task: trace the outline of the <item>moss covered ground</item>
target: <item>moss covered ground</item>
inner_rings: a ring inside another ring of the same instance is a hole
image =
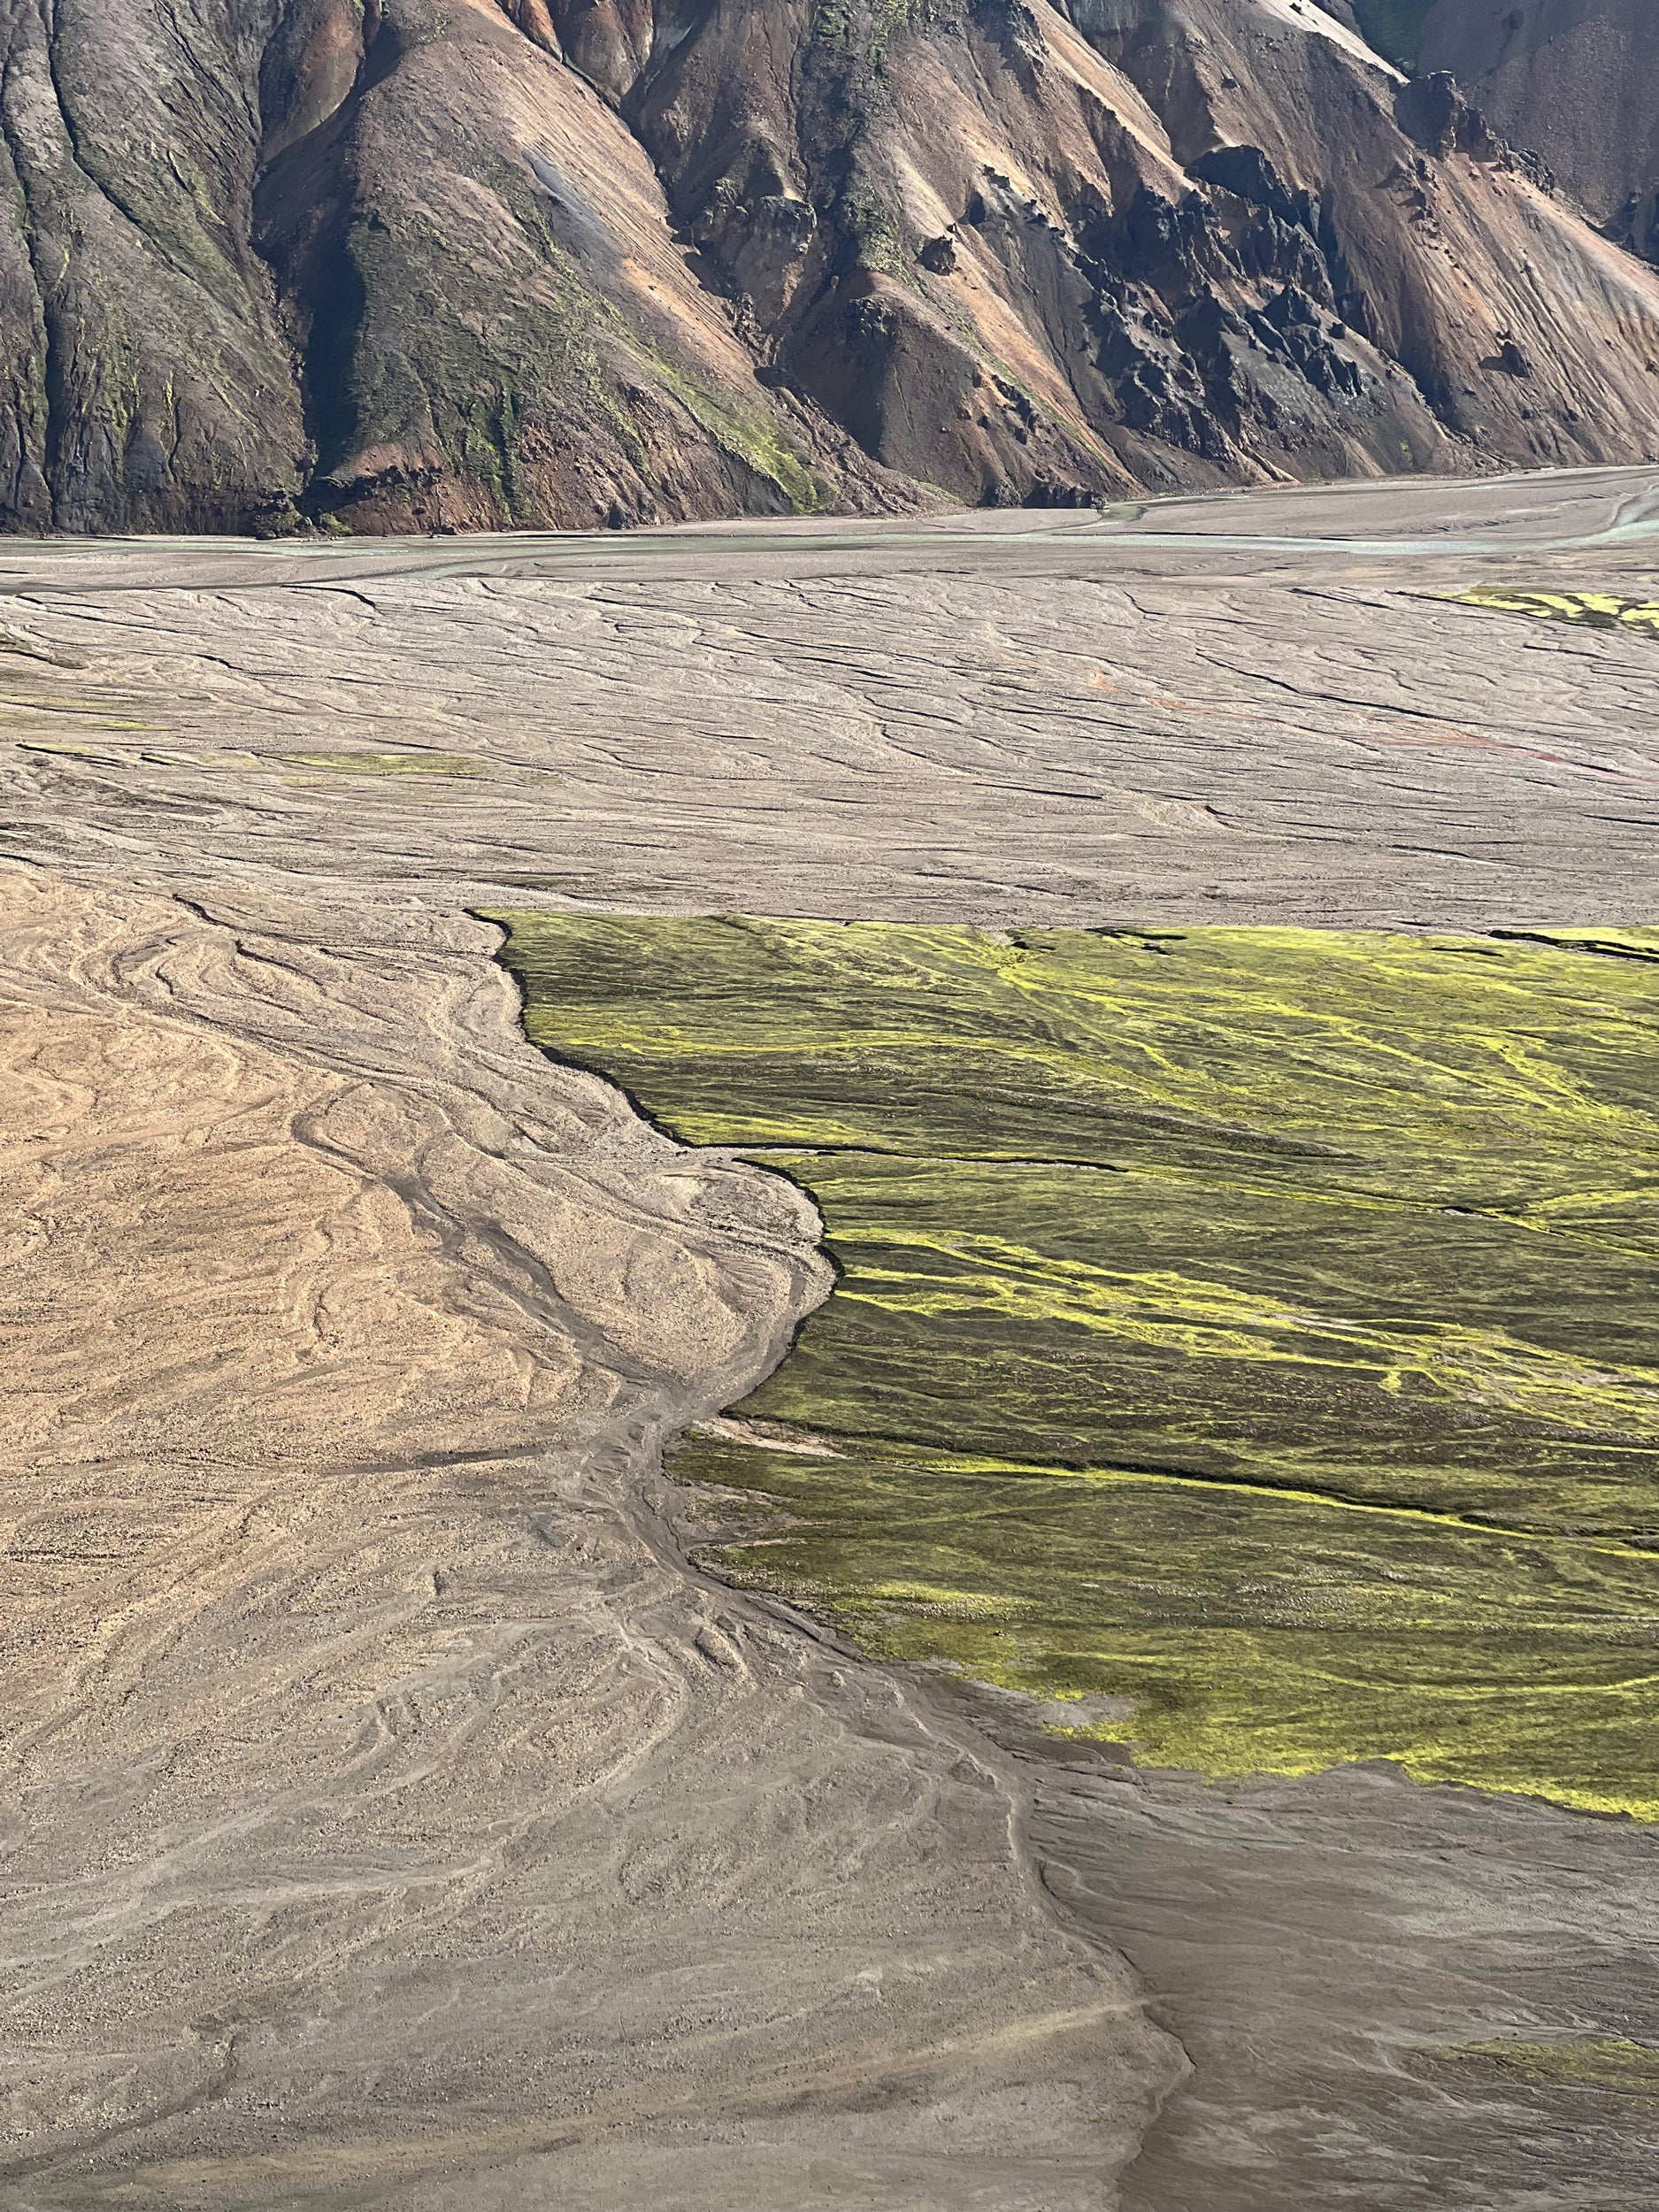
[[[1477,2081],[1512,2090],[1592,2092],[1615,2105],[1659,2108],[1659,2047],[1626,2039],[1587,2036],[1532,2043],[1506,2039],[1448,2047],[1418,2055],[1428,2062],[1425,2070],[1455,2089],[1465,2089]]]
[[[1582,626],[1633,631],[1659,640],[1659,603],[1628,599],[1608,594],[1550,592],[1484,587],[1452,595],[1453,603]]]
[[[1048,1698],[1103,1694],[1133,1708],[1112,1730],[1147,1760],[1225,1775],[1390,1756],[1415,1773],[1659,1817],[1659,1379],[1651,1332],[1659,1232],[1659,932],[1567,933],[1500,941],[1272,930],[1089,933],[503,915],[534,1041],[624,1085],[649,1115],[686,1141],[735,1147],[802,1183],[820,1205],[841,1283],[781,1367],[738,1409],[750,1434],[691,1436],[675,1459],[685,1478],[777,1498],[787,1510],[768,1540],[726,1552],[722,1566],[834,1615],[879,1653],[938,1660]],[[830,1440],[833,1457],[787,1449],[801,1429]]]

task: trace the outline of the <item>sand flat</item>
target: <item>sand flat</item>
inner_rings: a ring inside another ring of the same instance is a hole
[[[1430,927],[1632,926],[1652,921],[1659,718],[1653,641],[1419,597],[1485,585],[1654,596],[1654,472],[1574,477],[1182,503],[1160,512],[362,545],[12,543],[1,561],[0,755],[7,790],[4,937],[6,1425],[5,2180],[19,2207],[722,2207],[1114,2204],[1125,2170],[1152,2176],[1160,2211],[1271,2145],[1272,2041],[1239,2025],[1240,1948],[1294,1896],[1294,1821],[1272,1801],[1218,1845],[1209,1801],[1165,1821],[1135,1874],[1101,1807],[1133,1780],[1067,1782],[1042,1749],[691,1569],[658,1444],[744,1394],[828,1283],[810,1212],[764,1174],[670,1145],[599,1081],[550,1066],[526,1043],[482,904],[1042,922],[1223,918]],[[1640,1923],[1641,1834],[1615,1830],[1595,1875],[1610,1957]],[[1510,2011],[1543,2013],[1562,1924],[1517,1906]],[[1418,2202],[1371,2099],[1342,2114],[1340,2072],[1320,2106],[1376,2144],[1364,2204]],[[1479,1832],[1501,1859],[1547,1867],[1579,1831],[1557,1814]],[[1263,1900],[1244,1936],[1194,1941],[1220,1867]],[[292,758],[421,751],[476,773],[296,772]],[[1450,1844],[1435,1955],[1411,1971],[1455,1976],[1470,1908]],[[1471,2034],[1482,2021],[1418,1981],[1373,2012]],[[1333,1936],[1321,1989],[1352,1992],[1354,1958]],[[1184,2041],[1201,2055],[1208,2107],[1181,2091]],[[1439,2202],[1517,2203],[1477,2171],[1463,2196]]]

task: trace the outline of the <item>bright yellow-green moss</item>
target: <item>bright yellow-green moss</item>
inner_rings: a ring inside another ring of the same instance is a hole
[[[1659,639],[1659,602],[1633,601],[1606,594],[1532,591],[1484,587],[1446,596],[1455,603],[1593,627],[1629,629]]]
[[[675,1463],[687,1478],[779,1497],[791,1517],[774,1540],[723,1555],[726,1572],[790,1590],[891,1655],[937,1658],[1049,1698],[1090,1693],[1131,1701],[1139,1756],[1223,1775],[1388,1755],[1415,1773],[1659,1817],[1659,1380],[1652,1326],[1659,1260],[1659,932],[1494,941],[1284,931],[1093,933],[512,915],[506,957],[525,982],[529,1033],[554,1051],[614,1077],[675,1134],[759,1156],[814,1194],[841,1284],[741,1414],[831,1441],[828,1458],[712,1435],[687,1440]]]
[[[1659,1560],[1647,1551],[1605,1539],[1518,1535],[1456,1516],[1336,1502],[1321,1494],[1106,1470],[1076,1472],[837,1438],[833,1460],[699,1432],[675,1456],[682,1479],[759,1492],[785,1504],[790,1518],[765,1545],[716,1553],[722,1571],[826,1614],[880,1656],[948,1662],[971,1675],[1048,1699],[1102,1694],[1132,1709],[1132,1720],[1084,1732],[1130,1738],[1141,1760],[1227,1777],[1260,1770],[1297,1774],[1385,1755],[1418,1778],[1549,1795],[1581,1809],[1659,1817],[1659,1777],[1652,1766]]]

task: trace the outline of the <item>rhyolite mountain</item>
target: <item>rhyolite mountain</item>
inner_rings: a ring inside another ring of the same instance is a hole
[[[1503,134],[1540,153],[1572,197],[1632,249],[1659,263],[1659,8],[1655,0],[1434,0],[1421,23],[1417,50],[1424,70],[1453,72]]]
[[[13,528],[280,530],[315,521],[378,531],[967,503],[1073,503],[1146,490],[1355,474],[1611,461],[1659,453],[1659,273],[1599,235],[1439,79],[1409,83],[1364,43],[1345,0],[59,0],[11,12],[0,98],[0,516]]]

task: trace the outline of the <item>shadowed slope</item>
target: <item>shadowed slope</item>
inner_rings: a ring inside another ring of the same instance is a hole
[[[1522,144],[1536,147],[1578,202],[1639,252],[1659,261],[1659,59],[1649,0],[1520,0],[1501,6],[1492,0],[1433,0],[1422,27],[1422,65],[1453,73],[1502,131]]]

